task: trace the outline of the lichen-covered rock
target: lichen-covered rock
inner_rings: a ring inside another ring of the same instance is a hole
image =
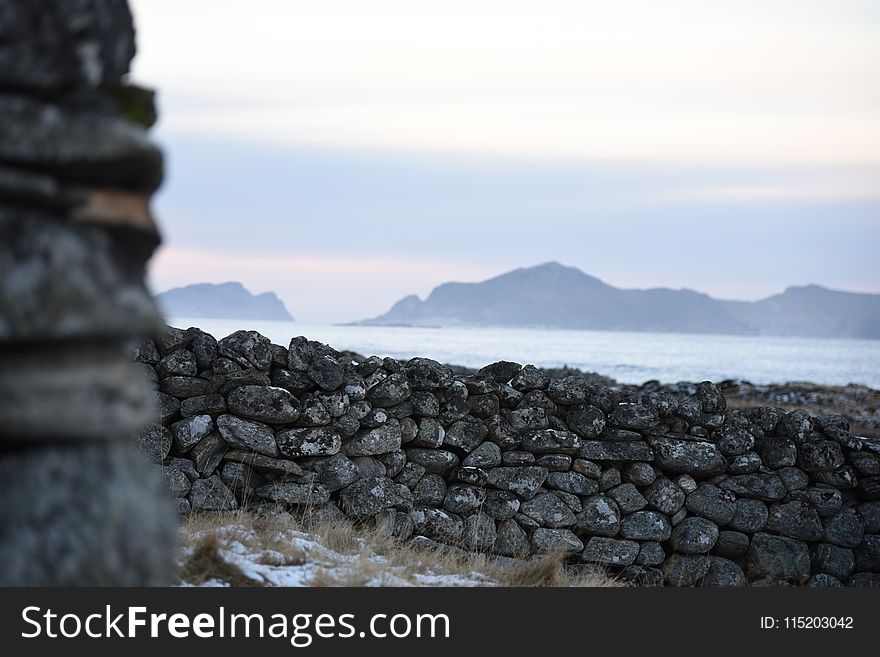
[[[327,391],[333,391],[343,385],[346,375],[344,367],[329,355],[325,354],[313,359],[309,365],[306,371],[307,376],[321,388]]]
[[[214,394],[203,395],[189,398],[182,400],[179,405],[180,413],[182,417],[186,418],[205,414],[213,416],[224,414],[227,412],[226,402],[222,395],[214,393]]]
[[[656,437],[649,440],[650,444],[654,451],[656,464],[665,472],[677,474],[684,473],[701,477],[705,477],[723,474],[727,467],[727,462],[715,444],[709,442],[691,441],[667,437]]]
[[[448,388],[453,383],[453,373],[449,368],[433,360],[425,358],[413,358],[406,363],[404,370],[410,386],[413,391],[431,391]]]
[[[774,533],[804,541],[817,541],[822,539],[823,533],[822,523],[815,509],[801,500],[771,505],[768,519],[766,523],[766,530]]]
[[[224,440],[233,447],[244,450],[251,450],[269,457],[277,457],[279,452],[274,433],[270,427],[261,423],[238,418],[233,415],[228,414],[217,417],[217,427]]]
[[[677,484],[671,480],[666,478],[659,478],[646,487],[642,493],[650,506],[655,509],[667,515],[673,515],[679,511],[685,504],[686,496],[685,491]]]
[[[747,575],[751,582],[779,579],[795,583],[806,582],[810,575],[810,556],[808,546],[801,541],[762,532],[758,532],[752,538],[747,558]]]
[[[624,483],[608,491],[608,496],[614,499],[622,514],[629,514],[645,508],[648,504],[647,500],[643,497],[637,488],[631,483]]]
[[[468,416],[453,423],[446,431],[443,440],[443,444],[449,446],[459,448],[467,452],[470,452],[477,448],[485,438],[488,432],[488,428],[479,419]]]
[[[766,473],[755,473],[753,474],[731,476],[720,483],[719,487],[724,490],[732,492],[738,497],[743,497],[770,502],[782,500],[788,492],[779,475]]]
[[[504,556],[517,557],[521,558],[527,556],[530,552],[530,545],[528,535],[516,521],[512,519],[505,519],[499,523],[497,530],[495,542],[492,549],[496,553]]]
[[[446,493],[443,502],[443,508],[451,513],[462,514],[466,514],[479,508],[483,505],[486,493],[484,489],[473,486],[459,484],[455,484],[447,487]]]
[[[537,554],[558,553],[572,553],[581,552],[584,548],[583,544],[574,533],[566,529],[557,529],[541,527],[534,530],[531,536],[530,543],[532,551]]]
[[[669,519],[664,515],[654,511],[638,511],[629,515],[624,516],[620,523],[619,536],[624,539],[657,541],[662,542],[670,538],[672,528]]]
[[[299,404],[289,391],[282,388],[271,386],[247,385],[234,389],[227,398],[227,405],[229,412],[240,417],[270,424],[294,423],[299,417]]]
[[[824,519],[824,532],[821,525],[815,530],[819,537],[809,540],[819,540],[820,538],[826,542],[846,548],[856,548],[863,540],[865,532],[865,524],[862,518],[856,510],[851,508],[845,508],[832,516]]]
[[[600,495],[595,495],[582,501],[582,510],[577,516],[576,523],[573,528],[576,533],[583,533],[595,536],[612,537],[618,534],[621,515],[619,507],[613,499]]]
[[[703,484],[686,496],[686,506],[690,512],[711,520],[719,525],[727,525],[732,519],[736,510],[736,499],[733,494],[712,484]]]
[[[666,559],[663,565],[664,580],[667,585],[679,587],[685,586],[690,587],[699,586],[709,571],[710,565],[710,558],[706,556],[688,555],[675,553]]]
[[[212,418],[208,415],[201,415],[180,420],[172,424],[170,428],[172,433],[175,447],[180,453],[186,453],[197,443],[211,433],[214,426]]]
[[[581,459],[597,461],[651,461],[655,459],[654,452],[647,442],[639,441],[596,441],[584,441],[581,447],[576,454]]]
[[[410,513],[415,533],[440,542],[454,544],[460,541],[464,530],[464,524],[460,518],[455,515],[437,508],[417,508]]]
[[[408,461],[423,466],[428,473],[442,475],[446,474],[458,466],[460,462],[457,455],[447,450],[438,449],[416,448],[408,448],[404,450]]]
[[[222,481],[220,477],[215,474],[205,479],[199,479],[193,482],[190,498],[193,511],[226,511],[238,509],[238,503],[235,497]]]
[[[330,498],[330,490],[322,484],[316,482],[306,483],[300,483],[281,481],[276,481],[257,488],[255,492],[257,496],[271,501],[301,506],[318,507],[327,503]]]
[[[685,554],[706,554],[711,551],[717,542],[719,531],[718,526],[713,522],[704,518],[694,516],[686,518],[673,529],[669,541],[672,548],[677,552]]]
[[[493,467],[500,466],[502,462],[502,454],[500,448],[493,442],[485,441],[468,454],[462,461],[462,466],[469,467],[489,468]]]
[[[408,400],[411,394],[411,389],[406,375],[398,373],[390,375],[367,391],[367,399],[372,403],[379,406],[388,407],[396,405]]]
[[[255,331],[248,331],[240,330],[218,341],[218,350],[220,354],[234,361],[245,368],[252,367],[263,372],[268,372],[272,361],[271,341]]]
[[[523,502],[520,507],[520,512],[532,519],[542,527],[555,528],[571,527],[577,520],[573,512],[557,495],[550,493],[545,493]]]
[[[748,499],[736,499],[735,513],[728,524],[731,529],[742,532],[754,533],[762,529],[766,524],[769,514],[766,504],[760,500]]]
[[[347,514],[357,517],[366,517],[374,515],[384,509],[393,507],[402,510],[409,510],[413,504],[412,494],[406,487],[395,483],[386,477],[372,477],[358,480],[343,490],[339,497],[342,510]]]
[[[617,566],[628,566],[634,563],[640,551],[640,546],[638,542],[597,536],[592,536],[587,542],[580,556],[585,562]]]
[[[633,429],[635,430],[646,429],[655,425],[659,419],[657,410],[649,406],[633,403],[621,403],[614,410],[609,419],[610,424],[626,429]]]
[[[829,574],[841,580],[845,579],[855,570],[855,558],[852,550],[827,543],[821,543],[811,547],[812,567],[813,572]]]
[[[349,456],[366,456],[386,454],[400,449],[402,444],[402,435],[400,422],[392,418],[380,427],[359,432],[343,445],[343,451]]]
[[[523,436],[521,445],[523,450],[536,454],[574,454],[581,446],[581,440],[575,433],[559,431],[552,429],[529,431]]]
[[[509,467],[502,466],[488,470],[488,485],[501,490],[505,490],[516,494],[524,499],[529,499],[534,496],[549,474],[546,468],[535,466]]]
[[[507,491],[495,490],[486,490],[486,496],[483,504],[482,511],[497,520],[502,521],[511,518],[519,512],[520,506],[520,499],[515,495]]]
[[[481,552],[489,550],[494,546],[497,539],[497,535],[495,521],[489,516],[483,513],[474,513],[465,519],[462,534],[462,539],[464,546],[468,549]]]
[[[162,463],[169,453],[172,445],[172,432],[166,427],[159,425],[150,425],[139,433],[135,441],[140,450],[156,463]]]
[[[206,477],[213,473],[220,463],[225,453],[229,448],[218,433],[211,433],[196,444],[191,451],[190,456],[195,465],[196,470],[202,477]]]
[[[748,584],[746,577],[739,565],[728,559],[716,556],[709,556],[709,567],[705,575],[702,580],[702,586],[707,587],[742,587]]]
[[[273,458],[253,451],[239,450],[230,450],[225,453],[223,458],[227,461],[232,461],[248,465],[263,473],[286,475],[297,477],[303,475],[303,471],[301,467],[293,461]]]

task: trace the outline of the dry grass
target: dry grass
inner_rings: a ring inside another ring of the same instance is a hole
[[[401,542],[382,529],[346,519],[317,521],[308,515],[296,516],[280,510],[276,513],[262,514],[243,512],[193,515],[184,520],[181,530],[184,546],[189,548],[181,566],[180,580],[193,585],[214,579],[236,586],[261,585],[223,557],[222,546],[238,541],[257,556],[257,562],[270,567],[312,565],[309,585],[316,586],[417,585],[493,585],[509,587],[571,587],[626,586],[611,577],[582,573],[566,567],[563,555],[556,554],[537,556],[527,560],[499,558],[429,541]],[[324,548],[316,552],[305,551],[293,537],[305,535]]]

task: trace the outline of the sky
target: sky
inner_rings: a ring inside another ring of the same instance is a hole
[[[166,151],[167,178],[154,203],[166,240],[151,267],[150,282],[156,292],[187,283],[240,281],[253,292],[275,291],[299,321],[338,322],[377,316],[406,294],[425,296],[440,282],[481,280],[521,266],[559,260],[620,287],[687,287],[728,299],[761,299],[796,284],[816,283],[839,289],[880,293],[880,1],[848,0],[616,0],[464,1],[360,0],[131,0],[139,38],[132,80],[157,88],[160,119],[154,134]]]

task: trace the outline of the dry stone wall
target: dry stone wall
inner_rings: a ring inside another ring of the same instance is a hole
[[[253,331],[239,331],[218,341],[198,329],[168,329],[159,340],[141,343],[134,356],[154,383],[162,421],[140,435],[139,444],[162,468],[182,513],[277,505],[384,524],[402,540],[417,537],[509,557],[564,551],[572,568],[607,571],[640,585],[705,586],[785,585],[830,586],[877,586],[880,582],[880,442],[852,435],[846,418],[758,408],[745,412],[728,409],[723,394],[710,382],[699,383],[693,395],[627,391],[574,376],[552,378],[534,366],[500,361],[464,377],[430,359],[365,358],[296,336],[285,349]]]

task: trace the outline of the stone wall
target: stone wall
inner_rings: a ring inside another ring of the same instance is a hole
[[[156,384],[161,421],[139,437],[140,446],[162,467],[182,513],[234,509],[242,505],[281,505],[382,523],[402,539],[414,536],[511,557],[563,551],[573,568],[604,569],[641,585],[738,585],[878,586],[880,576],[880,442],[853,436],[845,418],[759,408],[746,412],[727,409],[724,397],[712,383],[697,384],[694,395],[625,391],[572,376],[554,379],[533,366],[506,362],[490,364],[474,375],[456,376],[450,368],[423,357],[404,362],[340,352],[298,336],[285,348],[252,331],[239,331],[219,341],[196,328],[168,330],[159,341],[140,344],[134,357]]]

